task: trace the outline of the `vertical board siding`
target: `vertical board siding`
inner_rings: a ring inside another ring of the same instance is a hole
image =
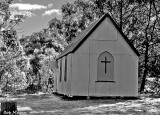
[[[90,70],[90,74],[89,78],[90,76],[89,87],[89,96],[95,96],[96,94],[96,83],[95,85],[96,82],[94,81],[97,81],[97,55],[95,54],[90,54],[90,68],[89,66]]]
[[[97,51],[98,53],[98,47],[96,41],[97,40],[90,40],[90,43],[89,56],[90,54],[89,59],[90,63],[89,68],[90,73],[88,74],[90,75],[89,78],[90,78],[89,85],[89,96],[96,96],[96,82],[94,81],[97,81],[97,70],[98,56]]]
[[[78,84],[77,86],[78,80],[78,55],[76,54],[72,54],[72,73],[71,86],[71,95],[77,95],[78,93],[78,89],[77,91],[78,88]]]
[[[66,89],[66,95],[71,95],[71,81],[72,77],[71,74],[72,76],[71,71],[72,65],[71,54],[70,54],[68,55],[67,56],[67,76]]]
[[[77,75],[78,73],[78,78],[77,85],[78,85],[77,89],[78,95],[88,96],[89,84],[88,86],[89,82],[89,54],[78,54],[78,71]]]
[[[66,56],[65,56],[61,59],[63,59],[62,63],[63,62],[62,66],[63,64],[63,68],[62,71],[63,69],[62,74],[62,91],[65,96],[66,94],[66,83],[64,79],[65,77],[65,68],[66,64],[65,66],[66,62],[65,63],[66,59]]]
[[[129,78],[127,82],[126,81],[127,86],[131,86],[126,88],[126,93],[127,95],[125,96],[137,96],[138,94],[138,85],[137,87],[138,79],[138,73],[136,61],[137,61],[136,57],[130,56],[127,57],[127,62],[128,62],[132,65],[128,65],[126,66],[128,69],[128,75],[127,75]]]
[[[127,55],[125,55],[125,60],[126,64],[125,62],[126,73],[125,74],[127,78],[126,81],[126,96],[128,96],[133,95],[133,91],[134,85],[135,84],[134,82],[134,78],[133,75],[136,74],[132,72],[135,71],[131,69],[135,69],[131,66],[133,64],[133,60],[132,60],[131,56]],[[130,87],[127,87],[128,86]]]
[[[64,62],[64,69],[63,74],[64,72],[63,85],[63,94],[66,95],[71,95],[71,90],[70,92],[71,88],[71,81],[70,83],[71,77],[71,54],[70,54],[66,56],[65,55]]]
[[[116,31],[117,31],[115,27],[111,24],[111,21],[107,18],[106,17],[105,21],[103,21],[100,25],[94,32],[92,35],[93,35],[93,39],[96,40],[107,40],[108,41],[113,40],[117,40],[117,35]]]
[[[72,54],[72,75],[71,90],[71,95],[84,96],[88,96],[88,92],[89,88],[88,90],[89,76],[89,54],[83,54],[77,53],[79,54]]]
[[[114,47],[114,43],[116,42],[110,41],[97,41],[98,51],[99,56],[102,52],[106,51],[113,55],[114,53],[114,49],[113,51]]]
[[[97,55],[98,51],[98,47],[97,40],[90,40],[90,44],[89,53],[90,55],[95,54]]]
[[[129,70],[129,68],[127,68],[127,64],[131,64],[127,62],[127,60],[126,55],[122,54],[120,56],[120,60],[119,61],[121,62],[119,66],[118,64],[119,70],[121,67],[121,71],[119,75],[119,89],[120,87],[119,92],[120,92],[119,95],[122,96],[126,96],[126,92],[127,84],[126,84],[129,80],[129,78],[127,74],[128,74]],[[130,87],[129,85],[128,87]]]
[[[123,53],[123,47],[121,43],[121,41],[120,43],[118,39],[116,43],[115,41],[113,48],[114,46],[114,55],[122,55]]]
[[[61,60],[59,58],[58,63],[58,68],[59,66],[58,70],[57,83],[57,92],[60,93],[60,84],[61,86],[60,81],[60,62]]]
[[[119,82],[120,84],[119,80],[121,80],[121,75],[120,77],[121,73],[121,68],[123,67],[118,68],[120,67],[117,65],[121,65],[120,55],[113,55],[114,59],[114,79],[115,83],[112,83],[110,87],[111,87],[111,95],[114,96],[119,96],[120,92],[119,88],[120,90],[120,85]]]
[[[110,96],[111,95],[110,90],[110,84],[112,83],[106,82],[96,82],[95,86],[96,84],[96,96]]]

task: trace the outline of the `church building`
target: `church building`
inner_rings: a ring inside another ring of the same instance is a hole
[[[69,96],[98,96],[96,97],[105,96],[126,96],[124,97],[130,96],[134,97],[138,96],[138,67],[139,53],[130,42],[109,14],[105,14],[102,18],[94,22],[77,36],[65,49],[57,58],[58,66],[54,83],[55,92]]]

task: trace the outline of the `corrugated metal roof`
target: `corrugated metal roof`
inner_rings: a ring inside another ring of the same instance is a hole
[[[58,57],[57,59],[61,58],[66,55],[70,53],[74,53],[84,42],[94,31],[103,21],[107,16],[111,21],[113,24],[117,29],[126,41],[130,46],[132,49],[137,55],[138,57],[139,55],[139,53],[136,49],[130,42],[126,36],[124,34],[119,27],[107,12],[106,14],[99,19],[100,20],[97,20],[94,22],[88,27],[83,31],[75,38],[74,39],[65,49]]]

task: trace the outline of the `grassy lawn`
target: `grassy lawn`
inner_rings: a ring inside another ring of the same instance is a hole
[[[159,115],[160,113],[160,98],[143,97],[140,99],[133,100],[121,99],[105,99],[107,98],[96,99],[96,98],[88,100],[85,98],[77,98],[69,99],[53,94],[34,94],[30,95],[26,94],[28,95],[22,95],[16,96],[18,104],[18,108],[20,115],[77,115],[81,114],[86,115],[104,115],[108,114],[117,115],[129,115],[127,114],[134,115]]]

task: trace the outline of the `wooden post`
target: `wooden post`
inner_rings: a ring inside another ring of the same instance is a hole
[[[4,101],[6,102],[1,102],[1,114],[0,115],[17,115],[17,102],[15,101]]]

